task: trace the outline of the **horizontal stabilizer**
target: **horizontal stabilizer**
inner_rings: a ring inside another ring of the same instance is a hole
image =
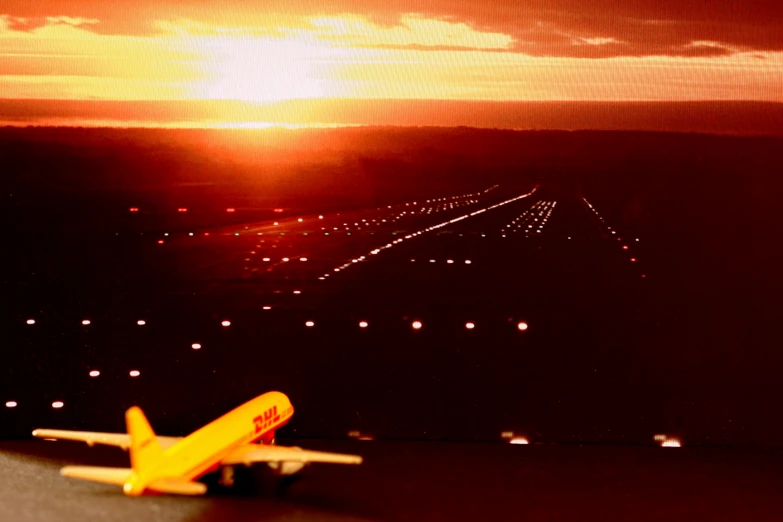
[[[122,486],[127,482],[132,473],[131,469],[125,468],[97,467],[91,466],[66,466],[59,471],[63,476],[107,484]]]
[[[202,495],[206,493],[207,489],[206,484],[175,478],[162,478],[153,481],[147,485],[147,489],[160,493],[182,495]]]

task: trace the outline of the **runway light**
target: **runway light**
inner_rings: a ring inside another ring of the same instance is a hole
[[[429,261],[430,263],[434,263],[437,261],[433,259],[430,259]]]
[[[528,329],[528,325],[526,322],[522,321],[517,324],[517,326],[518,330],[522,331],[526,331]]]
[[[60,409],[63,408],[64,404],[62,401],[56,401],[52,403],[52,408],[56,409]]]
[[[26,324],[30,325],[34,325],[35,324],[35,320],[33,319],[28,319],[26,322]]]
[[[638,260],[635,258],[630,258],[631,263],[632,262],[636,262]]]
[[[93,378],[100,376],[100,371],[96,370],[93,370],[89,372],[89,376]]]
[[[359,327],[362,328],[367,328],[369,325],[370,324],[366,321],[360,321],[359,323]]]
[[[177,208],[178,212],[183,213],[188,211],[188,209],[186,208]]]
[[[268,257],[264,257],[266,258],[263,258],[264,263],[265,262],[269,262],[271,259]]]
[[[271,310],[272,308],[273,307],[266,305],[268,306],[263,306],[262,309],[265,310]]]
[[[319,219],[323,219],[323,216],[321,215],[319,215]]]
[[[314,327],[315,323],[312,321],[306,321],[305,325],[307,326],[305,327]]]
[[[471,260],[465,260],[465,264],[470,264],[472,263]]]
[[[301,294],[301,291],[299,290],[294,290],[293,293],[294,294],[299,295],[297,294]]]
[[[513,437],[509,442],[510,444],[521,445],[527,445],[530,443],[529,442],[526,438],[522,437]]]
[[[228,213],[234,213],[235,211],[235,209],[233,208],[227,208],[226,211]]]
[[[418,330],[422,328],[423,326],[422,322],[417,320],[415,321],[413,321],[411,325],[414,330]]]
[[[15,401],[7,401],[5,404],[6,408],[14,408],[18,406],[18,403]]]
[[[139,210],[139,208],[137,207],[130,207],[129,210],[129,212],[138,212]]]
[[[273,224],[274,226],[278,226],[278,222],[274,222]]]
[[[289,258],[285,257],[281,259],[283,260],[281,261],[288,262],[289,260]]]
[[[164,244],[164,241],[162,240],[158,240],[157,243],[160,244]]]
[[[192,349],[194,350],[198,350],[202,348],[202,345],[199,343],[193,343],[191,346]]]
[[[303,262],[306,262],[307,260],[307,258],[305,257],[301,257],[299,260]]]
[[[300,218],[299,217],[298,222],[303,222],[303,220],[304,219]]]
[[[231,322],[227,320],[225,320],[221,322],[221,325],[224,327],[229,327],[231,324]]]
[[[677,447],[677,448],[681,447],[681,442],[677,439],[667,439],[661,443],[661,447]]]
[[[628,250],[629,247],[626,245],[625,245],[621,248],[624,250]]]
[[[454,262],[453,260],[449,259],[445,262],[447,262],[447,264],[453,264]]]
[[[141,373],[137,370],[132,370],[129,372],[129,376],[133,378],[138,377],[140,374]]]
[[[475,328],[475,324],[472,322],[468,322],[465,324],[465,328],[469,330],[471,330]]]

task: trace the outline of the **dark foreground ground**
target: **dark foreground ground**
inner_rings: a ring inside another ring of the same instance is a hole
[[[31,522],[99,520],[110,522],[146,520],[188,522],[228,521],[348,521],[371,520],[410,521],[498,520],[567,521],[681,521],[702,520],[721,521],[752,520],[756,522],[780,520],[783,514],[780,492],[783,485],[783,454],[779,451],[753,449],[617,447],[553,445],[521,446],[490,444],[391,442],[347,442],[303,441],[304,447],[361,453],[366,461],[359,467],[315,466],[307,469],[301,479],[285,486],[259,468],[242,474],[238,491],[212,491],[203,499],[167,496],[126,498],[118,488],[66,479],[58,475],[58,468],[65,463],[127,466],[127,457],[120,451],[65,443],[7,442],[0,444],[0,521]]]

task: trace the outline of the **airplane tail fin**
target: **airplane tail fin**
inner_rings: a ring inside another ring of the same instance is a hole
[[[163,451],[149,423],[140,408],[135,406],[126,411],[126,423],[127,429],[130,439],[130,453],[131,467],[134,472],[140,473],[144,471],[157,466],[163,458]]]

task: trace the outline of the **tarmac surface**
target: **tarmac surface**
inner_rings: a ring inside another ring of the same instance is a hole
[[[262,521],[459,520],[622,521],[751,520],[755,522],[780,520],[783,515],[780,493],[783,482],[783,453],[779,450],[754,449],[625,447],[558,445],[515,446],[506,444],[409,442],[297,441],[302,447],[361,453],[366,459],[361,466],[310,466],[298,480],[285,484],[258,467],[238,473],[236,490],[222,490],[208,477],[209,493],[201,498],[158,496],[132,498],[124,496],[119,488],[63,478],[56,472],[63,463],[128,466],[127,456],[114,448],[88,448],[81,444],[48,442],[0,442],[0,467],[3,471],[0,487],[0,520],[20,522],[68,521],[72,520],[205,522],[210,521]]]

